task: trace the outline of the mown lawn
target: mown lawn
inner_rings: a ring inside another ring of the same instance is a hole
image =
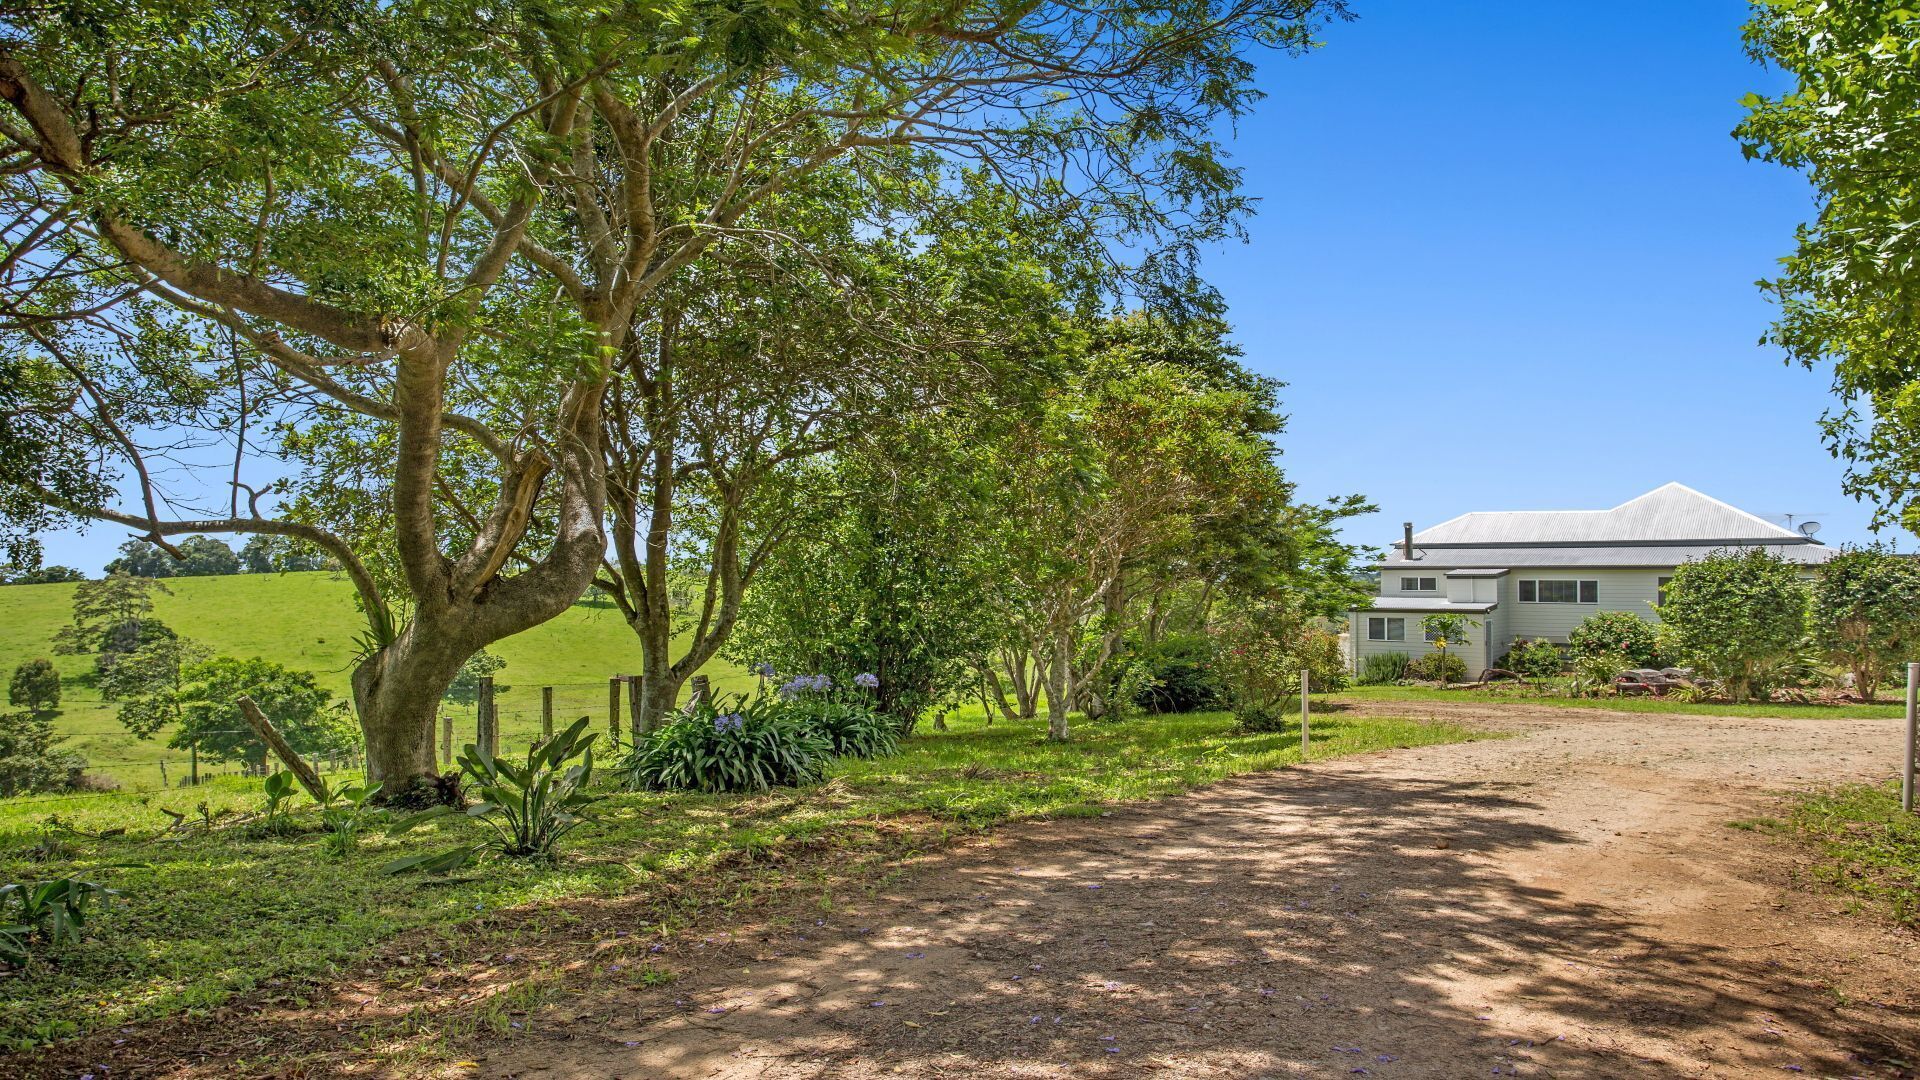
[[[1358,686],[1338,694],[1334,700],[1362,703],[1386,701],[1439,701],[1493,705],[1512,703],[1553,707],[1601,709],[1621,712],[1791,718],[1889,718],[1903,715],[1903,705],[1896,703],[1861,705],[1738,704],[1690,703],[1651,697],[1621,697],[1579,698],[1541,694],[1521,685],[1503,684],[1500,689],[1488,690],[1408,686]]]
[[[1737,824],[1796,837],[1816,846],[1822,856],[1813,869],[1816,879],[1883,907],[1897,922],[1920,929],[1920,815],[1901,811],[1899,783],[1848,785],[1797,794],[1783,819],[1757,819]]]
[[[25,973],[0,978],[0,1044],[17,1048],[114,1024],[200,1010],[271,979],[323,979],[404,930],[454,928],[484,912],[579,897],[612,896],[686,882],[728,855],[807,840],[839,847],[858,821],[934,822],[943,830],[975,829],[1022,817],[1086,815],[1105,804],[1161,797],[1232,775],[1284,766],[1299,760],[1298,734],[1241,735],[1223,713],[1081,725],[1069,745],[1047,744],[1042,724],[958,719],[949,733],[920,733],[888,760],[840,762],[822,786],[755,797],[617,793],[554,868],[494,863],[450,880],[384,877],[376,868],[399,855],[447,847],[459,825],[428,828],[395,840],[378,833],[344,861],[322,854],[317,836],[256,840],[222,827],[149,839],[167,821],[160,809],[211,813],[260,806],[257,782],[224,781],[192,790],[74,798],[60,802],[0,803],[0,881],[31,880],[129,862],[142,866],[97,872],[125,895],[92,922],[86,939]],[[1483,737],[1462,728],[1330,711],[1314,721],[1314,758]],[[115,828],[129,829],[126,837],[101,840],[79,836]],[[66,827],[45,830],[50,814]]]

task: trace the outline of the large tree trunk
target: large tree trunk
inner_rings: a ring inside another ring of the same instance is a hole
[[[443,795],[433,779],[439,773],[433,738],[443,696],[471,651],[415,621],[407,626],[389,645],[373,654],[356,667],[351,679],[356,709],[364,735],[368,782],[381,784],[383,800],[405,803],[422,803]]]

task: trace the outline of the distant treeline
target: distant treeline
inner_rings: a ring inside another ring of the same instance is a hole
[[[122,572],[135,577],[158,578],[227,575],[245,573],[277,573],[331,569],[334,563],[317,549],[290,538],[262,535],[250,537],[238,551],[217,538],[197,534],[179,542],[172,553],[147,539],[133,538],[119,546],[120,555],[104,567],[106,575]],[[37,559],[31,567],[0,567],[0,584],[34,584],[88,580],[85,572],[65,565],[40,565]]]

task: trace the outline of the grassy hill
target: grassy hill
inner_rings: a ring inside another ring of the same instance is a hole
[[[155,615],[182,634],[222,654],[259,657],[310,672],[340,699],[347,700],[355,637],[363,628],[348,581],[325,572],[181,578],[167,580],[171,595],[157,595]],[[0,586],[0,678],[7,677],[21,660],[49,656],[62,673],[63,702],[54,724],[90,762],[90,770],[133,788],[158,787],[163,759],[173,783],[186,773],[186,753],[166,747],[167,732],[145,741],[133,738],[118,724],[112,707],[82,678],[93,669],[91,656],[53,656],[52,636],[70,621],[72,584]],[[496,676],[504,745],[520,743],[539,731],[541,686],[554,685],[557,717],[564,722],[585,714],[604,722],[608,706],[608,677],[638,669],[638,642],[610,604],[581,603],[553,621],[496,644],[493,649],[507,664]],[[746,690],[754,678],[717,660],[707,668],[719,690]],[[458,742],[472,739],[472,709],[449,705]]]

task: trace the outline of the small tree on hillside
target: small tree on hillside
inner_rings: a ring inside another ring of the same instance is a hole
[[[169,635],[148,641],[140,647],[119,657],[116,663],[101,672],[98,682],[103,699],[118,704],[117,717],[126,728],[139,738],[150,738],[163,728],[182,721],[181,702],[185,687],[184,669],[208,658],[211,652],[197,643]]]
[[[1423,631],[1437,652],[1439,659],[1433,666],[1440,681],[1444,684],[1450,681],[1453,669],[1447,659],[1450,646],[1470,644],[1468,628],[1478,624],[1461,615],[1437,614],[1424,617],[1422,621]]]
[[[177,572],[181,576],[208,576],[238,574],[241,570],[240,561],[230,546],[224,542],[210,536],[192,536],[181,542],[178,547],[183,558]]]
[[[1677,568],[1667,591],[1667,601],[1656,608],[1673,651],[1702,674],[1720,681],[1731,700],[1751,700],[1765,670],[1791,658],[1805,644],[1810,593],[1798,567],[1759,547],[1741,551],[1723,550]]]
[[[1900,663],[1913,659],[1920,644],[1920,565],[1877,546],[1847,549],[1823,567],[1813,593],[1812,631],[1815,643],[1828,661],[1844,666],[1852,674],[1856,690],[1870,703]]]
[[[477,702],[482,678],[491,676],[506,666],[506,661],[497,655],[482,649],[469,658],[463,665],[443,696],[443,700],[464,706],[472,706]],[[505,688],[496,686],[496,691]]]
[[[39,658],[20,663],[13,672],[9,689],[9,704],[23,706],[36,713],[52,710],[58,706],[61,698],[60,674],[49,659]]]
[[[24,711],[0,713],[0,798],[60,789],[66,786],[72,772],[85,766],[85,760],[78,754],[57,749],[62,739],[54,734],[50,721],[45,715]]]
[[[170,594],[170,590],[158,581],[115,570],[102,579],[82,582],[75,587],[71,603],[71,624],[61,629],[54,637],[56,654],[78,654],[102,651],[104,643],[117,632],[146,620],[154,606],[153,593]]]
[[[268,749],[249,727],[235,702],[244,695],[252,698],[295,752],[303,755],[348,749],[358,745],[356,725],[341,709],[330,705],[330,693],[317,685],[313,675],[258,658],[217,657],[184,667],[179,698],[181,723],[168,745],[181,749],[197,744],[201,754],[215,761],[243,761],[257,770],[265,766]]]

